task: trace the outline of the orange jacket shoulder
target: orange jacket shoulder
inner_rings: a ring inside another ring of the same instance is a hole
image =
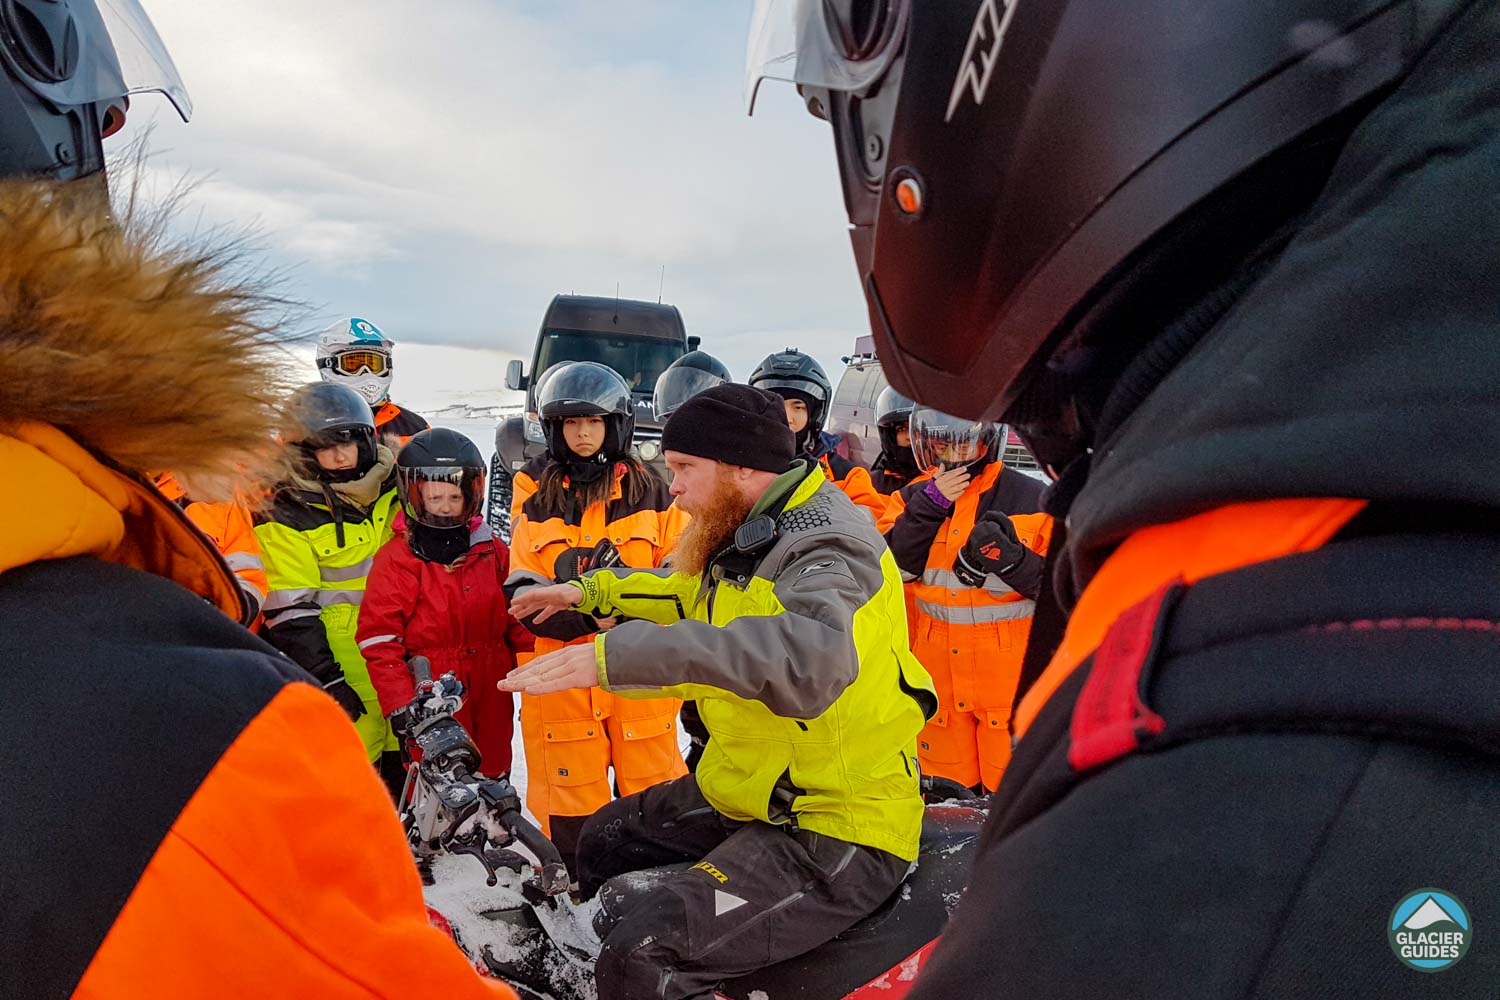
[[[1045,670],[1017,707],[1013,729],[1017,737],[1022,737],[1046,702],[1076,668],[1098,647],[1112,624],[1125,611],[1174,578],[1190,584],[1205,577],[1292,554],[1318,549],[1365,507],[1364,500],[1301,498],[1245,502],[1227,505],[1176,522],[1148,527],[1131,535],[1107,559],[1089,583],[1070,616],[1064,637]]]
[[[288,684],[232,744],[186,806],[153,857],[77,988],[78,997],[182,996],[515,998],[508,986],[481,978],[450,940],[428,925],[420,884],[390,801],[368,763],[357,733],[333,702],[310,685]]]

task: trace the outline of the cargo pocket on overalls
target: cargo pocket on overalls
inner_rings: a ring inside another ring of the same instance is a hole
[[[981,780],[987,791],[993,791],[998,785],[1000,777],[1011,759],[1011,746],[1012,738],[1009,723],[1010,711],[1002,710],[983,711],[977,714],[978,728],[976,734],[976,741],[980,762]]]
[[[602,720],[544,722],[542,732],[546,753],[547,779],[554,785],[565,788],[605,781],[609,764],[608,741],[604,734],[604,724]]]
[[[941,709],[920,733],[918,738],[919,758],[924,773],[948,778],[971,787],[979,782],[978,754],[975,744],[975,716],[966,711],[956,712],[946,707]]]
[[[634,786],[687,773],[678,740],[677,711],[678,701],[652,699],[659,704],[653,712],[632,717],[622,701],[616,705],[611,722],[613,731],[611,752],[615,769],[623,794],[630,794],[626,786]]]

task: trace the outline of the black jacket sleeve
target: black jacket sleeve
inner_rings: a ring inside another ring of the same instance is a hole
[[[1017,593],[1028,599],[1036,600],[1039,594],[1044,573],[1045,558],[1027,547],[1020,562],[1009,572],[1000,574],[1001,579]]]
[[[536,622],[536,615],[518,620],[534,635],[567,642],[585,636],[597,633],[599,629],[595,619],[587,614],[575,611],[557,612],[543,622]]]
[[[332,652],[322,619],[315,614],[290,619],[263,630],[263,636],[271,645],[282,652],[309,673],[321,684],[327,684],[342,677],[343,673]]]
[[[940,507],[925,495],[926,480],[903,488],[900,493],[905,509],[886,533],[885,538],[899,568],[909,575],[920,576],[926,567],[929,553],[943,522],[949,517],[949,510]]]

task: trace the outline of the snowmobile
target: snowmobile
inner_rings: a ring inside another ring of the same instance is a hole
[[[570,893],[569,877],[555,847],[522,812],[520,797],[507,779],[484,777],[478,752],[453,713],[461,704],[462,686],[450,673],[432,681],[420,656],[412,661],[418,692],[406,741],[412,764],[398,806],[421,875],[432,923],[452,936],[480,972],[507,981],[524,1000],[597,1000],[592,968],[602,940],[616,923],[663,881],[692,866],[690,862],[620,875],[606,883],[593,899],[580,903]],[[904,995],[962,893],[985,814],[968,790],[942,779],[924,784],[928,797],[919,858],[898,891],[874,913],[814,951],[721,984],[718,995],[728,1000],[783,1000],[787,998],[890,1000]]]

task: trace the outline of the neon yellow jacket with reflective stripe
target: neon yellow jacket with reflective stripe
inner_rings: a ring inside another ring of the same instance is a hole
[[[701,791],[717,811],[734,821],[796,822],[801,828],[880,849],[907,860],[916,858],[923,810],[916,757],[916,737],[937,704],[931,680],[908,648],[904,596],[898,569],[867,514],[827,480],[820,467],[803,464],[774,483],[767,498],[790,495],[778,520],[778,536],[763,555],[738,565],[717,558],[703,576],[622,569],[596,571],[582,580],[584,610],[643,619],[622,624],[596,638],[600,685],[621,696],[694,698],[711,737],[696,774]]]
[[[366,704],[379,704],[355,637],[359,609],[375,554],[393,535],[391,522],[398,507],[396,490],[386,488],[366,510],[335,496],[336,509],[305,491],[284,491],[278,495],[270,516],[255,527],[270,588],[263,612],[270,640],[326,685],[341,673]],[[308,628],[315,621],[321,628]]]

